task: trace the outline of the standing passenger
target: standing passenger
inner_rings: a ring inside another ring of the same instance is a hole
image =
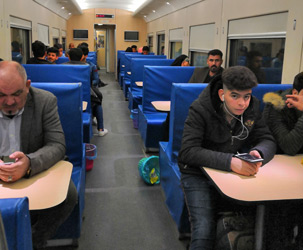
[[[0,179],[5,182],[14,182],[22,178],[30,178],[35,175],[48,169],[59,161],[64,159],[65,151],[65,137],[61,125],[57,109],[57,101],[55,96],[49,92],[31,87],[24,68],[19,63],[5,61],[7,62],[0,62],[0,134],[1,138],[0,155],[8,157],[16,161],[10,165],[3,165],[0,159]],[[71,179],[69,186],[67,197],[61,204],[51,208],[40,210],[31,210],[30,214],[32,226],[32,235],[34,248],[39,248],[45,247],[47,240],[52,238],[61,224],[65,221],[72,211],[77,201],[77,191]]]
[[[189,83],[208,83],[217,75],[222,74],[223,70],[221,66],[223,62],[223,54],[220,50],[216,49],[215,49],[208,52],[207,63],[207,67],[200,68],[202,67],[196,67],[191,78],[190,77]]]
[[[255,176],[263,163],[248,163],[233,156],[238,152],[247,152],[255,157],[264,159],[263,164],[271,160],[275,154],[276,146],[274,140],[259,111],[259,101],[251,95],[253,87],[257,86],[256,76],[247,68],[242,66],[235,66],[227,69],[220,75],[214,78],[197,99],[191,104],[184,128],[181,148],[178,158],[178,162],[181,173],[181,182],[183,187],[185,199],[189,211],[191,226],[191,249],[214,249],[216,234],[216,221],[219,205],[224,204],[224,208],[228,203],[221,196],[202,171],[201,166],[240,174],[246,176]]]

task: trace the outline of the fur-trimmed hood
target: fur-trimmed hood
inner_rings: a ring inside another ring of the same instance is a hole
[[[266,104],[272,104],[273,107],[277,110],[281,110],[285,107],[286,107],[285,101],[286,99],[286,95],[291,94],[292,94],[292,89],[288,89],[283,91],[281,90],[280,90],[276,92],[272,92],[266,93],[263,97],[263,102]]]

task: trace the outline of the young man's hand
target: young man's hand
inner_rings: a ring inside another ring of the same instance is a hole
[[[236,173],[247,176],[251,176],[257,174],[257,173],[262,165],[262,162],[258,162],[254,163],[247,162],[235,157],[232,157],[231,164],[231,170]],[[249,153],[250,154],[258,158],[262,158],[261,157],[258,151],[254,150]]]
[[[287,98],[285,102],[288,108],[295,108],[300,111],[303,111],[303,96],[299,95],[286,95]]]

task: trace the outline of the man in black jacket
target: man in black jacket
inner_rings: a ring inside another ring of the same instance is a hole
[[[194,101],[189,110],[189,114],[185,123],[181,149],[179,153],[178,163],[181,173],[181,180],[184,192],[186,203],[190,214],[191,230],[191,249],[213,249],[215,241],[216,231],[216,219],[218,206],[226,203],[221,197],[217,190],[212,186],[206,176],[201,171],[201,166],[206,167],[235,172],[241,175],[250,176],[256,175],[260,167],[272,159],[275,153],[276,147],[274,139],[262,118],[259,108],[259,101],[251,95],[253,87],[257,86],[257,81],[255,76],[248,68],[241,66],[235,66],[227,69],[220,75],[215,78],[200,95],[198,99]],[[239,159],[233,156],[238,152],[247,152],[255,157],[264,159],[263,163],[250,163]]]
[[[220,50],[216,49],[215,49],[208,52],[207,63],[208,66],[204,67],[196,67],[189,81],[189,83],[208,83],[216,76],[223,73],[223,69],[221,66],[223,62],[223,54]]]

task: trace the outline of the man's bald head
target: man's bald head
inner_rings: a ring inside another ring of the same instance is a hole
[[[0,63],[0,109],[4,114],[8,114],[10,115],[18,113],[25,105],[30,85],[30,80],[27,80],[27,77],[25,69],[19,63],[10,61],[4,61]]]

